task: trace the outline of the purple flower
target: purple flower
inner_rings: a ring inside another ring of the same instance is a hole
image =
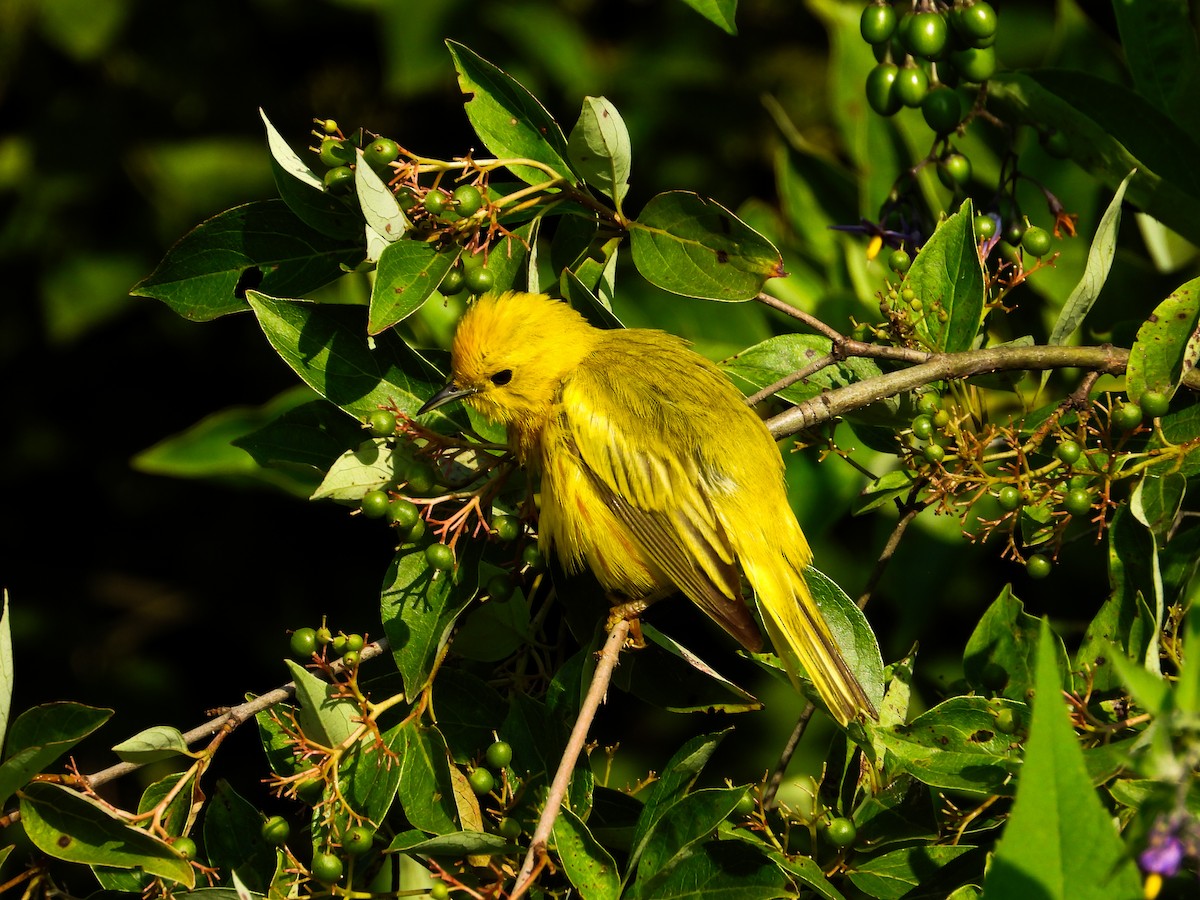
[[[1153,826],[1145,849],[1139,856],[1139,865],[1143,872],[1169,877],[1174,876],[1180,870],[1185,854],[1184,844],[1179,835],[1179,823],[1170,823],[1160,819]]]

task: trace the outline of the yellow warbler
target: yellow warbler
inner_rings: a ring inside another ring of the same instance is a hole
[[[512,292],[481,297],[463,316],[453,341],[451,381],[422,407],[422,413],[459,398],[508,430],[510,444],[522,464],[541,473],[539,539],[545,552],[552,546],[569,572],[588,566],[611,597],[636,611],[678,589],[752,652],[762,648],[762,638],[742,595],[741,572],[754,590],[773,645],[794,680],[799,663],[835,717],[843,724],[876,711],[844,660],[803,575],[812,553],[787,501],[781,457],[767,429],[720,370],[676,337],[648,329],[598,330],[567,305],[538,294]]]

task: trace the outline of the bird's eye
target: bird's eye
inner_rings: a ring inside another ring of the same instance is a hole
[[[507,384],[511,381],[513,373],[511,369],[504,369],[495,373],[490,376],[490,381],[497,386],[502,386]]]

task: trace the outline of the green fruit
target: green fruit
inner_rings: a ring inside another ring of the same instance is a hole
[[[382,137],[374,140],[363,151],[364,157],[374,170],[381,171],[388,169],[390,164],[399,156],[399,148],[395,141]]]
[[[936,394],[931,392],[922,394],[917,403],[917,408],[920,413],[931,416],[936,414],[940,408],[940,397]]]
[[[1064,508],[1073,516],[1085,516],[1091,511],[1092,505],[1092,496],[1088,490],[1080,488],[1076,488],[1068,491],[1064,500]]]
[[[497,833],[501,836],[510,841],[515,841],[523,833],[523,828],[519,820],[506,816],[501,819],[497,826]]]
[[[1034,553],[1026,560],[1026,568],[1029,575],[1035,579],[1043,579],[1049,575],[1052,568],[1052,564],[1049,558],[1044,555],[1039,553]]]
[[[340,127],[335,119],[326,119],[318,123],[320,126],[322,131],[327,135],[333,135],[337,133]]]
[[[934,428],[931,417],[927,415],[919,415],[911,422],[911,429],[914,436],[922,440],[926,440],[933,434]]]
[[[945,452],[944,448],[937,444],[930,444],[924,448],[923,453],[924,458],[930,463],[939,463],[945,458]]]
[[[432,883],[429,892],[429,897],[433,900],[447,900],[450,895],[450,890],[446,883],[439,880]]]
[[[1003,236],[1004,241],[1014,247],[1020,246],[1026,228],[1022,222],[1013,222],[1005,228]]]
[[[449,202],[444,194],[434,188],[427,192],[422,205],[426,212],[433,216],[440,216],[447,209]]]
[[[1123,430],[1131,430],[1135,428],[1142,422],[1143,412],[1139,405],[1131,403],[1124,403],[1114,409],[1112,413],[1112,422],[1119,428]]]
[[[1069,466],[1074,464],[1081,456],[1082,450],[1079,444],[1073,440],[1064,440],[1057,445],[1054,452],[1055,457]]]
[[[539,571],[545,568],[546,563],[544,557],[536,544],[529,544],[522,550],[522,563],[527,566],[533,571]]]
[[[1069,140],[1065,134],[1057,129],[1039,132],[1039,142],[1050,156],[1060,159],[1069,158],[1071,150]]]
[[[323,181],[326,190],[333,192],[347,189],[353,184],[354,178],[354,174],[352,169],[346,166],[340,166],[331,169],[326,172]]]
[[[492,600],[502,603],[506,602],[511,598],[515,587],[511,577],[505,574],[499,574],[494,576],[488,581],[485,589],[487,594]]]
[[[490,793],[494,789],[495,783],[495,777],[490,771],[484,768],[474,768],[467,777],[471,788],[476,795],[485,795]]]
[[[947,28],[945,18],[938,12],[922,12],[911,16],[906,28],[902,32],[902,39],[912,55],[929,59],[936,57],[945,48],[947,40]]]
[[[496,770],[502,769],[506,767],[511,763],[513,756],[513,750],[510,744],[506,742],[498,740],[490,745],[485,752],[485,757],[487,764],[491,769]]]
[[[495,515],[491,521],[491,532],[501,541],[509,542],[519,537],[522,531],[522,527],[519,519],[513,516],[505,515]]]
[[[903,249],[897,249],[890,254],[888,258],[888,267],[893,271],[899,274],[907,272],[911,265],[912,260],[909,254]]]
[[[1009,511],[1014,511],[1020,507],[1022,503],[1022,498],[1019,489],[1011,485],[1005,485],[997,492],[997,500],[1002,509]]]
[[[996,730],[1003,734],[1012,734],[1016,729],[1016,723],[1014,714],[1011,708],[1007,707],[1002,707],[995,713],[995,722]]]
[[[358,651],[348,650],[340,657],[341,664],[347,669],[352,669],[359,665],[360,659],[360,654]]]
[[[1169,411],[1170,399],[1166,394],[1158,391],[1148,391],[1143,393],[1139,401],[1139,405],[1144,414],[1152,418],[1158,418],[1164,415]]]
[[[439,290],[443,295],[448,296],[456,295],[462,291],[465,284],[465,280],[462,269],[456,266],[450,269],[443,278],[439,286]]]
[[[437,478],[433,467],[424,462],[414,461],[404,472],[405,482],[410,492],[416,494],[421,495],[429,493],[437,484]]]
[[[363,515],[367,518],[374,519],[381,518],[387,514],[390,504],[390,500],[386,492],[379,490],[367,491],[362,498],[360,507]]]
[[[977,2],[972,5],[959,8],[954,17],[953,23],[956,29],[965,40],[978,46],[978,41],[985,41],[995,37],[998,26],[996,13],[990,3],[984,2]]]
[[[881,63],[869,71],[865,83],[865,93],[868,103],[875,112],[883,116],[892,116],[901,109],[902,103],[895,92],[894,87],[899,71],[898,67],[891,63]]]
[[[339,657],[348,651],[348,637],[344,634],[338,634],[331,642],[330,647],[334,655]]]
[[[454,552],[448,545],[441,543],[435,543],[428,546],[425,551],[425,558],[430,567],[439,571],[447,571],[453,568],[455,563]]]
[[[332,639],[332,635],[330,629],[324,625],[316,630],[316,639],[317,645],[323,647],[329,644]]]
[[[856,839],[857,835],[856,825],[849,819],[842,816],[831,820],[826,827],[826,832],[829,839],[836,847],[843,848],[851,846]]]
[[[411,529],[421,518],[419,508],[407,498],[399,498],[390,504],[388,508],[388,517],[396,526],[404,530]]]
[[[962,101],[957,92],[950,87],[940,86],[929,91],[920,103],[922,114],[928,126],[937,134],[948,134],[956,130],[963,117]]]
[[[895,34],[897,23],[897,17],[893,6],[889,3],[876,3],[868,6],[863,10],[860,19],[860,33],[864,41],[873,45],[878,45],[886,42]]]
[[[990,239],[996,235],[997,228],[996,220],[989,215],[981,214],[974,218],[973,222],[976,236],[978,239],[985,240]]]
[[[1020,243],[1025,251],[1035,257],[1039,258],[1045,255],[1050,251],[1052,244],[1051,235],[1044,229],[1037,226],[1030,226],[1025,232]]]
[[[968,158],[962,154],[954,152],[946,155],[939,160],[937,171],[939,178],[943,185],[952,190],[964,186],[970,181],[972,173],[972,167]]]
[[[395,413],[389,410],[381,409],[370,412],[366,424],[371,435],[375,437],[385,437],[393,435],[395,432],[397,421]]]
[[[327,884],[335,883],[341,879],[343,874],[343,864],[340,858],[333,854],[325,852],[320,852],[313,855],[311,867],[312,876],[318,881]]]
[[[425,535],[427,528],[426,522],[424,518],[418,518],[417,522],[409,529],[406,538],[408,542],[415,543],[421,540]]]
[[[362,650],[365,644],[364,637],[360,634],[351,634],[346,636],[346,649],[349,651],[358,652]]]
[[[316,633],[312,627],[303,627],[292,632],[289,644],[291,653],[297,660],[309,660],[317,648]]]
[[[194,840],[186,836],[178,836],[173,839],[172,846],[176,852],[186,860],[191,860],[195,858],[197,853],[197,846]]]
[[[315,772],[313,777],[297,784],[296,789],[296,798],[301,802],[314,807],[323,801],[326,782],[319,777],[315,777]]]
[[[921,106],[929,91],[929,81],[926,72],[917,65],[903,66],[899,71],[893,86],[893,92],[903,106],[914,108]]]
[[[479,210],[483,204],[483,197],[478,188],[470,184],[464,184],[459,186],[453,191],[452,200],[456,211],[463,217],[469,217]]]
[[[284,817],[276,815],[266,820],[261,827],[260,833],[264,842],[271,846],[284,846],[290,835],[290,825]]]
[[[349,142],[331,138],[324,138],[321,143],[318,153],[320,161],[327,167],[332,168],[346,166],[354,162],[356,158],[353,145]]]
[[[738,818],[744,818],[752,814],[757,809],[757,803],[753,793],[748,790],[742,794],[734,808],[732,815]]]
[[[996,59],[993,47],[978,48],[972,47],[964,50],[953,51],[950,56],[950,61],[954,68],[965,81],[975,83],[984,82],[996,72]]]
[[[341,843],[344,851],[351,856],[361,856],[370,850],[374,841],[374,832],[367,827],[359,825],[349,828],[342,836]]]
[[[492,288],[494,284],[494,275],[490,270],[484,267],[478,267],[473,269],[468,269],[465,273],[465,283],[469,292],[473,294],[481,294],[486,292]]]

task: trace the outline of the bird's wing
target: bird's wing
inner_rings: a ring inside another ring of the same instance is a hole
[[[715,512],[693,451],[699,442],[686,413],[663,392],[660,381],[637,384],[645,374],[645,368],[590,366],[576,371],[566,383],[556,414],[563,431],[571,436],[583,467],[594,482],[598,492],[644,554],[691,600],[751,651],[761,649],[762,637],[742,596],[739,570],[728,535]]]

